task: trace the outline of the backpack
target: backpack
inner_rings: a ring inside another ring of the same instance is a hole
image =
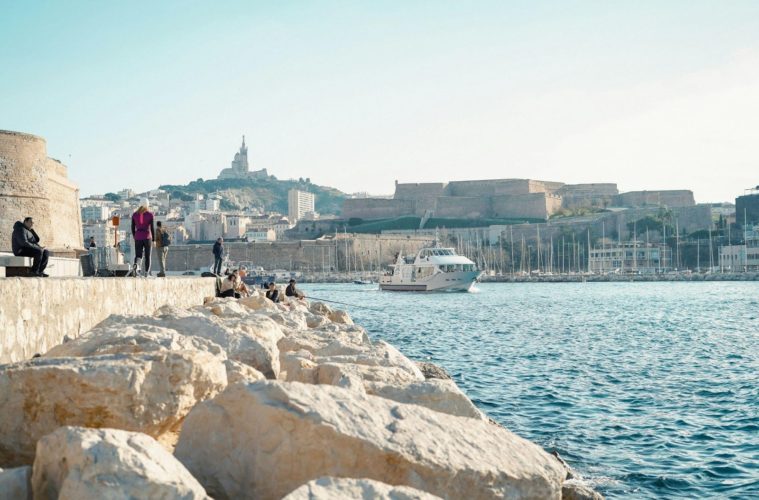
[[[161,246],[165,247],[170,245],[171,243],[171,239],[170,235],[166,230],[162,230],[161,233]]]

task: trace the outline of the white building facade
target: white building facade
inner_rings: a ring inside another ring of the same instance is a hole
[[[589,270],[596,273],[621,272],[637,272],[646,274],[668,271],[670,266],[671,256],[666,246],[660,245],[647,245],[643,243],[630,242],[621,245],[605,246],[590,249]]]
[[[291,189],[288,193],[288,218],[290,222],[294,224],[298,220],[303,219],[306,214],[310,212],[315,215],[315,194],[295,189]]]

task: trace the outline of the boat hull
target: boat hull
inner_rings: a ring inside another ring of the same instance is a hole
[[[381,278],[379,286],[381,290],[393,291],[427,292],[450,291],[468,291],[481,274],[481,271],[462,271],[450,273],[438,273],[422,280],[410,281],[397,279],[394,275]]]

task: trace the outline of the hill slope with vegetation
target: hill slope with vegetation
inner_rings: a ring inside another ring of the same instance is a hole
[[[192,200],[195,194],[211,195],[215,194],[222,198],[221,209],[229,210],[259,209],[265,211],[274,211],[287,214],[288,208],[288,191],[293,188],[313,193],[316,197],[315,204],[315,210],[321,214],[341,214],[342,204],[347,195],[334,188],[312,184],[309,179],[287,180],[279,180],[272,176],[260,179],[218,179],[208,180],[198,179],[186,185],[161,185],[160,189],[167,191],[173,199]]]

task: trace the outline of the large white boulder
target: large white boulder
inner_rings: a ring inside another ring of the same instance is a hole
[[[43,355],[46,357],[76,357],[123,353],[139,353],[169,350],[202,350],[226,359],[226,354],[218,344],[204,338],[184,335],[173,329],[149,324],[128,324],[111,324],[101,325],[74,339],[53,348]]]
[[[110,427],[143,432],[155,437],[176,430],[184,417],[196,403],[215,395],[228,385],[224,361],[210,353],[199,351],[165,351],[152,353],[128,355],[120,354],[81,358],[40,358],[0,367],[0,466],[26,465],[32,463],[36,441],[61,426],[72,425],[91,427]]]
[[[332,309],[327,305],[322,302],[317,301],[310,303],[309,307],[309,311],[314,314],[323,316],[328,317],[332,313]]]
[[[257,369],[269,378],[276,378],[279,372],[279,352],[276,344],[283,335],[279,326],[273,320],[261,315],[249,314],[246,308],[233,308],[239,314],[242,309],[246,316],[242,317],[231,314],[225,317],[218,316],[200,306],[191,310],[183,310],[171,307],[164,307],[158,310],[154,316],[128,316],[112,315],[101,323],[98,327],[134,325],[135,329],[143,325],[158,326],[174,330],[185,336],[192,336],[206,339],[220,346],[226,353],[228,358],[247,364]]]
[[[200,404],[186,417],[175,454],[214,498],[278,499],[306,482],[324,476],[367,478],[393,485],[407,485],[442,497],[476,499],[509,498],[560,499],[564,470],[560,463],[537,446],[500,427],[479,420],[451,416],[414,405],[408,405],[331,386],[267,381],[232,386],[212,400]]]
[[[376,382],[388,385],[394,385],[401,386],[420,381],[417,377],[402,368],[391,366],[383,366],[360,363],[353,363],[344,358],[334,361],[329,357],[318,358],[305,351],[301,350],[296,353],[287,353],[281,357],[285,380],[313,384],[324,384],[340,386],[361,386],[363,392],[363,382]]]
[[[39,440],[33,468],[32,483],[34,498],[38,500],[75,499],[79,500],[122,499],[209,499],[205,490],[183,465],[152,438],[140,433],[111,429],[91,429],[79,427],[62,427]]]
[[[417,489],[406,486],[394,486],[370,479],[337,478],[331,477],[324,477],[308,482],[284,497],[283,500],[410,500],[439,500],[439,497]]]
[[[346,311],[340,310],[333,310],[328,316],[331,321],[335,323],[350,325],[354,324],[350,316]]]
[[[292,331],[278,341],[278,347],[280,351],[297,351],[303,349],[318,355],[347,354],[355,354],[363,352],[371,348],[371,341],[363,329],[355,327],[339,327],[335,324],[328,327],[324,326],[317,329],[309,329]]]
[[[32,496],[31,479],[32,469],[29,465],[5,470],[0,469],[0,500],[31,500]]]
[[[365,391],[369,394],[381,397],[402,403],[419,405],[440,412],[463,417],[474,418],[482,420],[487,419],[484,415],[458,387],[452,380],[431,379],[421,382],[413,382],[402,386],[372,382],[365,382]]]
[[[231,360],[225,360],[225,365],[228,383],[229,385],[241,382],[254,382],[266,379],[263,374],[257,370],[240,362]]]
[[[256,311],[279,311],[275,303],[265,297],[264,295],[255,293],[257,294],[252,295],[252,296],[239,299],[239,303],[244,306]]]

